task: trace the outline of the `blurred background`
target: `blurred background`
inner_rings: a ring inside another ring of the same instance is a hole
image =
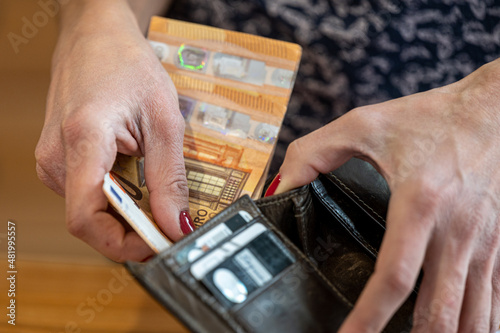
[[[34,150],[43,125],[45,108],[45,99],[49,84],[51,55],[57,39],[58,18],[47,15],[37,1],[27,0],[0,0],[0,202],[0,268],[7,276],[7,221],[16,222],[16,326],[8,325],[7,308],[11,299],[8,295],[9,285],[5,278],[0,279],[0,332],[185,332],[184,328],[146,294],[124,271],[123,266],[110,262],[84,243],[70,235],[66,230],[64,215],[64,200],[44,186],[37,178],[35,168]],[[23,36],[23,25],[34,20],[39,24],[28,39]],[[19,36],[24,41],[15,47],[10,40]]]

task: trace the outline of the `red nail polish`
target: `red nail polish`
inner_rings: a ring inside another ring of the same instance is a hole
[[[265,197],[267,197],[273,195],[279,185],[281,181],[281,176],[282,175],[278,174],[277,175],[273,180],[267,190],[264,196]]]
[[[188,210],[185,211],[181,211],[179,219],[180,221],[180,227],[183,234],[185,235],[189,234],[194,231],[195,228],[191,217]]]

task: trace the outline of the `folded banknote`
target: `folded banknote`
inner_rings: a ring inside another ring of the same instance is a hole
[[[241,196],[247,194],[256,200],[260,195],[294,83],[301,55],[301,47],[295,44],[222,29],[157,17],[152,17],[148,38],[155,53],[170,76],[177,90],[179,98],[179,108],[186,122],[184,141],[184,157],[189,190],[189,208],[195,224],[198,228]],[[144,172],[144,158],[127,156],[119,154],[113,168],[116,179],[153,222]]]

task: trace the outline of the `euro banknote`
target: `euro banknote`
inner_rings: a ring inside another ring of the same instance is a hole
[[[148,37],[151,46],[175,85],[178,93],[179,109],[186,122],[183,150],[189,191],[189,209],[196,227],[201,226],[241,196],[247,194],[256,200],[260,195],[290,97],[301,57],[301,47],[295,44],[227,30],[158,17],[152,17]],[[153,221],[144,171],[144,158],[119,154],[113,168],[115,176],[122,186]]]

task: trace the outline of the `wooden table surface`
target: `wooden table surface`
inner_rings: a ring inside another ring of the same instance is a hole
[[[5,318],[5,305],[9,300],[2,301],[2,319],[0,323],[0,332],[46,333],[87,332],[105,333],[120,332],[187,332],[187,330],[145,292],[126,271],[123,266],[112,263],[100,265],[75,264],[33,261],[18,261],[16,283],[16,326],[9,325]],[[6,291],[8,287],[5,279],[0,279],[0,288],[3,298],[7,298]]]

